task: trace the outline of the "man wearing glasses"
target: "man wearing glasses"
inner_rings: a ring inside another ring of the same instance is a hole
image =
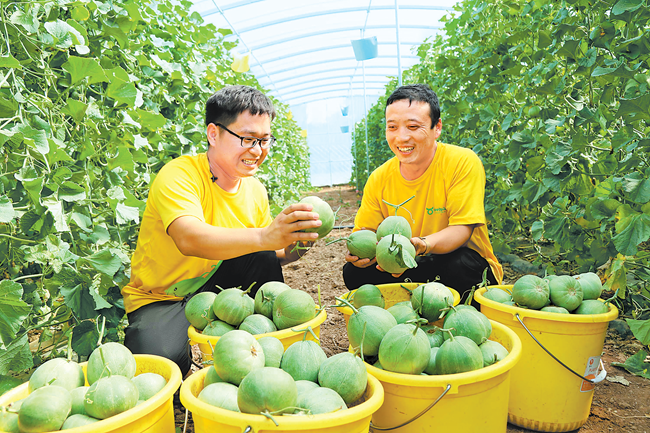
[[[182,156],[167,163],[152,182],[133,259],[131,280],[122,290],[129,324],[125,331],[125,345],[135,353],[157,354],[175,361],[186,375],[191,363],[187,333],[189,323],[185,317],[183,296],[200,291],[218,292],[217,285],[222,288],[241,287],[246,289],[255,282],[251,295],[266,281],[284,281],[281,266],[299,258],[295,243],[316,241],[318,234],[298,231],[321,226],[317,215],[309,204],[292,204],[272,220],[265,187],[253,176],[262,164],[275,140],[271,133],[271,122],[277,115],[270,99],[256,89],[246,86],[229,86],[213,94],[206,103],[207,152],[196,156]],[[191,290],[169,291],[189,282],[195,284]]]

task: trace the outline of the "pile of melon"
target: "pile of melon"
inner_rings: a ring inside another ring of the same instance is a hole
[[[129,349],[118,343],[106,343],[94,350],[88,360],[86,377],[79,363],[63,358],[55,358],[45,362],[35,370],[29,380],[28,388],[30,393],[26,398],[13,402],[9,407],[0,409],[0,431],[10,433],[31,433],[64,430],[92,424],[124,412],[151,398],[163,389],[167,383],[165,378],[155,373],[143,373],[136,376],[136,361]]]
[[[272,418],[276,415],[312,415],[344,410],[363,397],[367,384],[367,372],[361,359],[351,353],[339,353],[328,358],[319,344],[306,338],[290,345],[285,351],[281,340],[271,336],[262,337],[258,340],[247,332],[234,330],[224,334],[215,345],[213,355],[214,364],[209,367],[204,379],[204,386],[197,398],[210,405],[233,411],[252,414],[261,414]],[[311,329],[305,330],[305,337]]]
[[[185,307],[185,314],[190,324],[205,335],[212,336],[221,336],[230,331],[237,329],[242,330],[254,335],[269,333],[299,325],[313,319],[316,315],[316,305],[310,294],[293,288],[282,282],[267,282],[260,287],[253,300],[248,294],[252,286],[248,290],[244,291],[238,288],[231,288],[223,290],[217,294],[212,292],[202,292],[195,295],[188,301]]]
[[[608,302],[599,301],[603,288],[600,278],[594,273],[588,272],[572,276],[568,275],[549,275],[543,278],[533,275],[524,275],[516,281],[509,292],[503,288],[497,287],[488,288],[483,296],[496,302],[523,308],[558,314],[603,314],[609,311]]]
[[[386,309],[380,289],[373,285],[367,284],[354,291],[351,304],[346,299],[336,298],[343,304],[351,308],[353,312],[348,321],[347,330],[350,345],[362,353],[366,361],[378,368],[397,373],[421,375],[453,374],[476,370],[503,360],[508,354],[508,350],[498,342],[489,340],[493,328],[487,317],[470,305],[453,306],[453,294],[445,285],[435,282],[420,285],[412,291],[410,301],[400,302]],[[431,324],[443,319],[443,328]]]

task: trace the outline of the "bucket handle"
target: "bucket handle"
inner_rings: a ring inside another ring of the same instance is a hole
[[[523,322],[518,313],[516,313],[515,316],[519,322],[526,331],[537,344],[556,361],[566,369],[576,376],[589,383],[596,384],[604,380],[607,375],[602,359],[600,361],[600,366],[601,372],[593,379],[589,379],[580,374],[576,372],[561,361],[540,343]]]
[[[421,412],[411,419],[397,426],[388,428],[381,428],[374,425],[371,420],[370,425],[371,431],[377,430],[378,431],[389,431],[397,429],[405,426],[416,420],[423,415],[432,408],[448,393],[451,388],[451,384],[447,384],[445,389],[440,396]]]
[[[244,433],[249,433],[254,432],[253,428],[251,426],[247,426],[243,432]]]

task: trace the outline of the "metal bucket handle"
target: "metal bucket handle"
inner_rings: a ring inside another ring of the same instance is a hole
[[[540,343],[523,322],[518,313],[516,313],[515,316],[519,322],[526,331],[537,344],[556,361],[566,369],[576,376],[589,383],[596,384],[604,380],[607,375],[602,359],[600,359],[600,366],[601,372],[593,379],[589,379],[580,374],[576,372],[561,361]]]
[[[411,419],[397,426],[388,428],[381,428],[374,425],[371,420],[370,425],[371,431],[377,430],[378,431],[389,431],[397,429],[407,425],[421,417],[423,415],[436,405],[449,391],[452,387],[451,384],[447,384],[445,389],[440,396],[421,412],[415,416]]]

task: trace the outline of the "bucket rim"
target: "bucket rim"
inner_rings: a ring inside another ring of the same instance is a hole
[[[66,430],[66,432],[77,433],[111,432],[119,429],[123,429],[135,421],[140,420],[145,412],[144,416],[151,413],[156,408],[161,406],[167,401],[173,398],[173,395],[181,385],[182,379],[182,375],[180,369],[176,363],[166,358],[156,355],[138,354],[134,354],[137,363],[146,362],[162,364],[166,365],[170,370],[170,376],[165,387],[155,395],[141,404],[133,408],[121,413],[89,425]],[[16,397],[26,390],[28,386],[28,382],[26,382],[0,396],[0,401],[6,400],[14,401]],[[87,362],[79,363],[83,369],[85,375]]]
[[[381,291],[381,287],[394,286],[404,286],[409,289],[413,290],[419,286],[427,283],[421,283],[413,282],[411,283],[394,283],[380,284],[376,285]],[[454,289],[448,286],[444,286],[450,290],[453,296],[453,305],[455,306],[460,303],[460,294]],[[353,312],[348,306],[337,306],[336,309],[341,313],[348,316],[352,316]],[[344,299],[349,299],[350,295],[358,289],[354,289],[345,293],[341,297]]]
[[[221,337],[217,336],[206,336],[199,332],[193,325],[189,325],[188,332],[188,336],[190,340],[190,344],[207,344],[211,342],[214,344]],[[288,337],[298,334],[302,334],[299,332],[295,332],[290,329],[284,329],[268,333],[252,335],[257,339],[264,337],[275,337],[281,340]],[[316,317],[304,323],[296,326],[303,328],[310,326],[313,328],[322,324],[328,316],[324,308]]]
[[[459,386],[466,385],[470,385],[479,381],[490,379],[506,373],[514,367],[520,359],[522,354],[522,344],[520,339],[515,332],[508,327],[500,323],[490,319],[493,330],[500,334],[505,336],[512,341],[512,347],[507,356],[502,360],[492,365],[468,372],[453,374],[423,376],[391,372],[377,368],[365,362],[368,372],[382,382],[413,387],[436,387],[445,388],[449,383],[452,387],[449,392],[451,394],[458,393]]]
[[[619,313],[617,307],[611,303],[608,305],[610,310],[606,313],[586,315],[553,313],[526,309],[514,306],[505,305],[489,299],[482,295],[490,288],[511,289],[514,285],[492,285],[477,290],[474,294],[474,299],[480,304],[485,306],[502,312],[512,314],[514,319],[515,314],[519,314],[520,318],[532,318],[545,320],[554,322],[575,323],[598,323],[609,322],[617,318]]]
[[[353,407],[333,413],[299,416],[287,416],[277,417],[281,422],[280,427],[298,431],[296,428],[314,428],[315,423],[319,428],[340,426],[370,416],[382,406],[384,399],[384,391],[380,381],[368,372],[368,390],[370,397],[365,402]],[[191,390],[193,384],[198,381],[203,381],[208,369],[204,368],[189,376],[181,385],[180,394],[181,403],[194,415],[197,410],[201,411],[200,416],[210,420],[230,425],[241,426],[249,426],[267,429],[272,428],[278,429],[271,420],[262,415],[236,412],[213,406],[199,400],[198,396],[194,396]],[[305,425],[308,421],[309,425]]]

